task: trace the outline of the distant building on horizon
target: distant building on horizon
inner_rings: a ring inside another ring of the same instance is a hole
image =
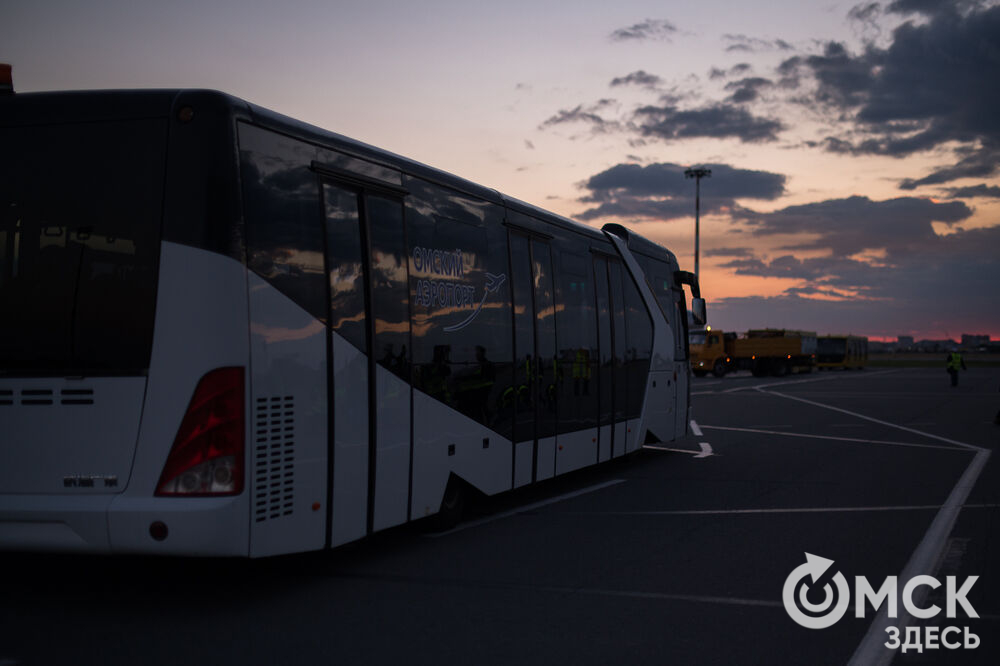
[[[978,335],[962,334],[961,347],[967,350],[976,350],[981,348],[984,350],[991,345],[991,340],[990,335]]]
[[[912,348],[915,346],[915,341],[913,336],[906,336],[900,335],[897,339],[897,343],[900,350],[904,350]]]
[[[958,343],[950,339],[943,340],[921,340],[916,343],[918,350],[922,352],[930,352],[934,353],[943,352],[957,351],[959,347]]]

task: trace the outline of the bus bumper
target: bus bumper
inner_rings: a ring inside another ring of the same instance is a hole
[[[0,495],[0,551],[48,552],[247,557],[249,549],[246,496],[215,498],[130,498],[126,496]]]

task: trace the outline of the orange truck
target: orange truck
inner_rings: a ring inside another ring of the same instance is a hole
[[[709,328],[701,331],[691,331],[689,339],[690,355],[692,370],[696,376],[705,376],[709,371],[718,377],[737,370],[750,370],[754,376],[782,376],[795,372],[811,372],[816,366],[817,336],[815,332],[780,329],[752,329],[742,336]]]

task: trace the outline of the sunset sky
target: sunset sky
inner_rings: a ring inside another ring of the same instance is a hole
[[[693,270],[694,182],[683,177],[686,166],[708,166],[714,174],[702,182],[701,283],[714,327],[733,330],[770,326],[879,337],[958,338],[963,334],[1000,334],[1000,2],[916,0],[856,3],[773,0],[769,2],[521,1],[286,0],[282,2],[5,0],[0,6],[0,62],[11,63],[16,91],[132,87],[199,87],[219,89],[291,116],[440,168],[590,225],[620,222],[675,251],[684,269]]]

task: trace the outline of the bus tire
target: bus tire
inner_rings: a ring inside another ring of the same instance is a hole
[[[720,359],[715,362],[712,372],[715,377],[719,378],[723,377],[726,373],[726,366],[724,362]]]

